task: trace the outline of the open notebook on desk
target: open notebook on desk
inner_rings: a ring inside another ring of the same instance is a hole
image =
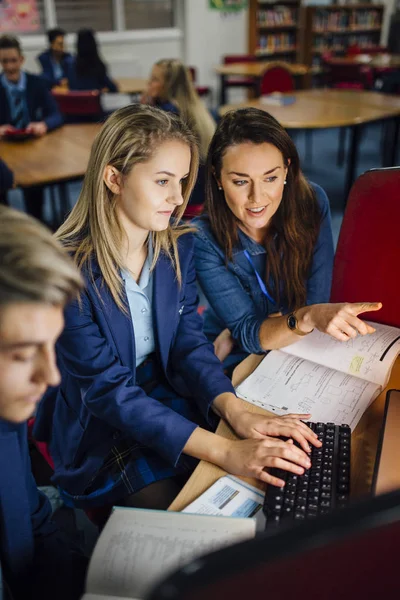
[[[237,395],[247,401],[279,415],[291,413],[311,413],[313,421],[332,422],[338,425],[345,423],[354,429],[366,408],[379,394],[387,384],[392,367],[400,351],[400,329],[375,323],[369,323],[376,328],[375,333],[365,336],[359,336],[346,342],[337,341],[330,336],[316,330],[299,341],[280,350],[269,352],[252,374],[236,388]]]
[[[93,553],[90,563],[86,585],[86,593],[81,600],[138,600],[144,597],[150,588],[169,573],[203,554],[237,542],[253,538],[256,531],[255,518],[234,518],[204,515],[188,514],[130,508],[115,508],[100,536]]]

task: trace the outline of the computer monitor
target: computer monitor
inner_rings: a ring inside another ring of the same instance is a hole
[[[161,582],[146,596],[146,600],[252,600],[258,598],[279,599],[306,598],[310,600],[352,600],[359,598],[370,600],[382,597],[389,598],[400,598],[399,550],[400,544],[400,490],[367,499],[325,516],[270,534],[264,532],[254,539],[228,547],[193,561]]]
[[[400,390],[390,390],[387,394],[384,416],[377,453],[374,472],[372,488],[373,494],[377,495],[398,489],[400,489]]]

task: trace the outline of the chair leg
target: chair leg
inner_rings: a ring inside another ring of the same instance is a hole
[[[345,159],[346,141],[346,129],[345,127],[341,127],[339,131],[339,141],[337,157],[337,166],[341,168],[344,164]]]
[[[306,129],[305,132],[305,142],[306,150],[305,154],[306,162],[310,164],[312,161],[312,135],[313,133],[311,129]]]

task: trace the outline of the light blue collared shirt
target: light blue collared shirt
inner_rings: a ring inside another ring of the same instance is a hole
[[[22,95],[22,99],[26,124],[29,124],[30,120],[27,103],[26,94],[26,75],[24,71],[21,71],[19,81],[16,83],[10,82],[6,77],[4,73],[1,76],[2,84],[4,85],[8,99],[10,107],[11,116],[11,120],[13,123],[16,115],[15,108],[15,103],[13,93],[15,89]]]
[[[50,61],[51,59],[52,68],[54,76],[57,81],[62,79],[63,77],[63,69],[60,63],[51,58]]]
[[[151,243],[148,244],[148,254],[141,273],[138,284],[127,270],[122,270],[121,274],[125,284],[125,288],[132,320],[135,340],[136,352],[136,366],[138,366],[146,359],[148,355],[155,351],[155,343],[153,321],[152,308],[153,275],[150,271],[153,258],[153,248]]]

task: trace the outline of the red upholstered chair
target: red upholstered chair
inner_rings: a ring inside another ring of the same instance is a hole
[[[350,57],[355,56],[356,56],[362,53],[362,50],[358,44],[351,44],[347,47],[346,56]]]
[[[380,311],[362,316],[377,322],[400,327],[400,312],[399,308],[400,284],[399,270],[400,242],[399,228],[400,220],[400,167],[377,169],[366,172],[358,178],[351,189],[341,229],[335,256],[331,302],[379,301],[384,304]]]
[[[352,89],[361,90],[370,89],[373,84],[373,76],[371,68],[367,65],[361,64],[342,64],[327,60],[325,63],[328,69],[327,80],[329,87],[337,89]]]
[[[205,96],[211,96],[211,91],[210,87],[206,86],[198,86],[196,85],[197,77],[197,69],[192,66],[188,66],[189,70],[191,74],[192,80],[195,85],[195,88],[197,92],[200,97]]]
[[[293,91],[295,89],[295,85],[293,77],[290,71],[283,62],[281,65],[276,63],[267,68],[263,75],[260,86],[260,95],[266,95],[275,92],[280,92],[284,93]]]
[[[200,205],[194,204],[191,205],[189,204],[186,209],[183,215],[183,219],[189,219],[189,220],[198,216],[201,214],[203,208],[203,204],[198,204]]]
[[[87,117],[103,116],[103,111],[100,100],[101,96],[100,92],[97,90],[92,90],[88,91],[80,91],[58,92],[52,92],[61,113],[66,116]]]

